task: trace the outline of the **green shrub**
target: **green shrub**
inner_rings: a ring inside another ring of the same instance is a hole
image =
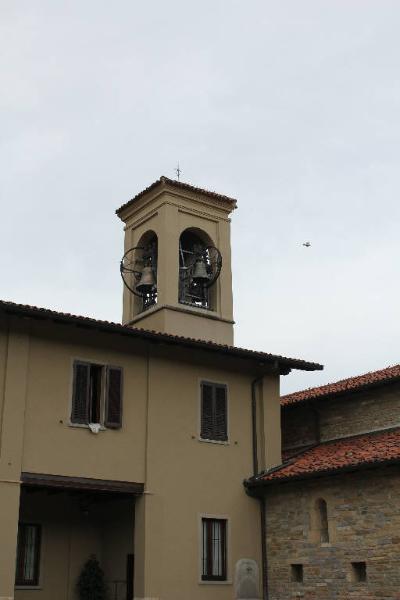
[[[107,600],[107,587],[104,576],[104,573],[95,555],[91,555],[83,567],[83,568],[77,582],[77,589],[80,600]]]

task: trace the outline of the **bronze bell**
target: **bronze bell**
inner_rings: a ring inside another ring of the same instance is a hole
[[[153,288],[156,284],[155,278],[153,270],[151,266],[145,266],[142,271],[140,280],[136,287],[137,291],[141,294],[146,294],[151,292]]]
[[[193,272],[193,274],[192,278],[195,283],[202,284],[209,279],[209,277],[207,273],[206,266],[204,259],[201,257],[196,260]]]

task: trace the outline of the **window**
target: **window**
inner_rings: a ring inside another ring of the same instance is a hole
[[[303,583],[303,564],[291,564],[291,580],[292,582]]]
[[[227,389],[225,385],[202,382],[201,387],[201,429],[200,436],[202,439],[219,441],[227,441]]]
[[[364,562],[352,562],[351,565],[351,580],[353,583],[366,582],[367,580],[366,563]]]
[[[328,523],[327,504],[325,500],[320,498],[317,502],[318,522],[320,535],[320,543],[329,543],[329,532]]]
[[[17,547],[16,579],[15,582],[17,586],[37,586],[39,583],[39,569],[40,553],[41,531],[41,526],[32,524],[23,523],[19,523]]]
[[[227,521],[225,519],[203,518],[202,521],[202,580],[207,581],[223,581],[227,579],[226,562],[226,525]]]
[[[73,370],[73,392],[71,418],[71,423],[78,424],[98,423],[110,428],[120,428],[122,423],[122,369],[118,367],[106,366],[78,361],[74,361]]]

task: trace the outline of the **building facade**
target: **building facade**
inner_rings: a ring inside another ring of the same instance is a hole
[[[125,252],[120,269],[125,282],[123,325],[0,301],[0,600],[53,600],[59,596],[68,600],[77,599],[76,582],[85,562],[94,554],[102,565],[112,599],[221,599],[262,597],[265,580],[263,555],[264,541],[260,529],[260,502],[246,494],[242,482],[252,474],[281,464],[279,378],[294,369],[314,370],[322,367],[318,364],[234,347],[230,255],[230,214],[237,202],[224,196],[162,178],[117,211],[125,225]]]
[[[266,519],[266,543],[268,566],[268,599],[273,600],[287,600],[291,598],[345,600],[351,598],[396,600],[400,599],[400,365],[324,386],[282,397],[283,465],[270,469],[247,482],[248,492],[265,501]]]

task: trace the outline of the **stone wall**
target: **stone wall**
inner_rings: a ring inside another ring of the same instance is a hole
[[[316,412],[309,403],[296,406],[286,407],[282,409],[282,451],[293,449],[300,448],[317,443],[317,431]]]
[[[300,448],[317,442],[316,427],[316,408],[319,414],[320,440],[325,441],[338,438],[400,425],[400,383],[394,383],[352,394],[331,399],[322,399],[314,403],[315,408],[309,403],[285,407],[282,412],[283,449]]]
[[[269,600],[285,600],[300,598],[307,600],[400,600],[400,468],[393,466],[373,470],[277,485],[266,488]],[[327,502],[329,543],[321,543],[318,528],[317,501],[322,498]],[[366,582],[355,582],[353,563],[364,563],[366,568]],[[303,583],[292,581],[291,564],[303,566]]]

